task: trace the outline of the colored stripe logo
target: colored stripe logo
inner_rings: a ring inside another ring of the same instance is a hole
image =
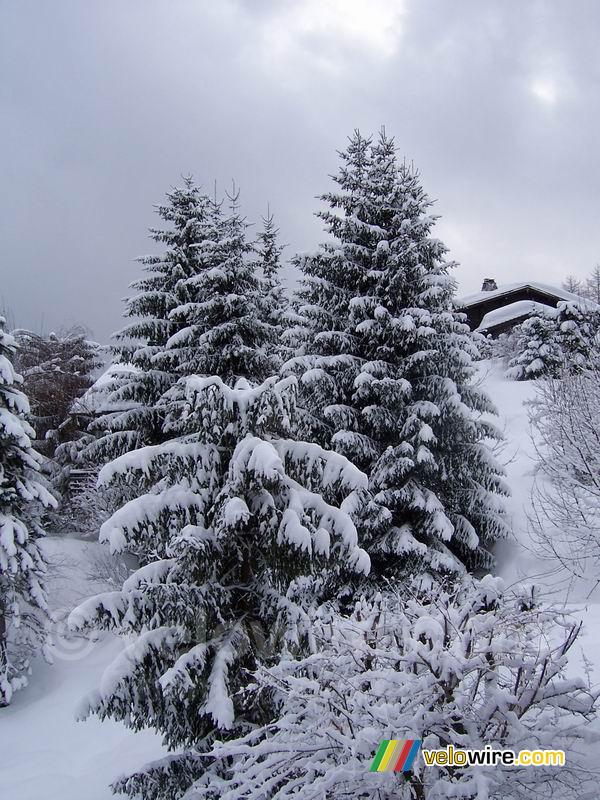
[[[383,740],[377,752],[369,771],[387,772],[396,771],[409,771],[421,744],[421,740],[417,739],[408,739],[406,740]]]

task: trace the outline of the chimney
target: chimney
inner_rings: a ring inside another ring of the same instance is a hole
[[[482,291],[492,291],[498,288],[496,281],[492,278],[484,278],[482,287]]]

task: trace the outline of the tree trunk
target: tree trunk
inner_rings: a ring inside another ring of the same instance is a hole
[[[0,674],[4,671],[8,663],[7,642],[7,633],[6,610],[4,599],[0,597]],[[0,694],[0,708],[9,704],[5,699],[3,694]]]

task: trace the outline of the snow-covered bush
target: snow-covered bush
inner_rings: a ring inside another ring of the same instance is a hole
[[[563,354],[566,369],[575,371],[600,365],[600,308],[593,303],[561,301],[558,305],[555,320],[557,328],[557,340]]]
[[[484,335],[474,331],[472,335],[474,341],[477,349],[477,357],[474,356],[474,360],[484,360],[492,358],[496,356],[495,340],[489,335]]]
[[[554,314],[550,313],[536,313],[523,322],[519,328],[516,343],[516,353],[509,362],[508,369],[506,373],[507,377],[517,380],[529,380],[544,377],[557,377],[564,367],[564,356],[558,341],[557,330]]]
[[[66,501],[64,499],[59,513],[62,532],[73,534],[78,538],[97,540],[99,531],[104,523],[122,506],[130,500],[134,499],[135,491],[129,489],[125,486],[98,486],[97,481],[97,474],[93,471],[84,483],[71,490]]]
[[[497,358],[507,367],[509,363],[514,356],[517,349],[517,343],[520,330],[520,325],[514,328],[501,334],[496,338],[491,340],[491,358]]]
[[[8,704],[14,691],[26,685],[32,656],[41,649],[49,659],[46,647],[46,633],[44,625],[49,616],[44,580],[46,571],[46,565],[38,541],[43,532],[40,521],[43,510],[56,506],[56,502],[36,477],[42,459],[33,449],[31,439],[36,435],[26,420],[30,410],[27,398],[20,388],[23,379],[15,372],[12,362],[17,347],[14,338],[3,331],[4,320],[0,317],[0,705]]]
[[[588,368],[600,362],[600,310],[594,303],[583,301],[560,301],[556,309],[551,309],[537,313],[526,320],[517,328],[516,336],[511,337],[511,342],[514,347],[513,354],[508,365],[507,376],[516,380],[528,380],[546,377],[551,378],[559,377],[567,372]]]
[[[492,800],[582,796],[586,776],[577,759],[578,743],[592,736],[588,729],[599,695],[582,680],[566,676],[567,659],[580,631],[580,624],[562,608],[544,604],[533,589],[506,591],[500,579],[489,576],[480,581],[467,578],[452,591],[427,592],[419,597],[377,597],[373,603],[358,602],[352,616],[346,619],[322,611],[314,633],[320,649],[305,658],[288,657],[274,667],[257,670],[253,692],[275,699],[279,712],[265,725],[251,729],[245,736],[217,744],[206,760],[206,773],[185,796],[185,800],[261,800],[365,798],[371,800]],[[460,767],[426,766],[420,753],[409,772],[369,772],[369,768],[382,739],[422,738],[422,748],[513,749],[564,749],[566,767],[470,766]]]
[[[116,783],[117,791],[149,799],[178,797],[203,770],[201,754],[217,735],[226,735],[265,720],[268,711],[245,697],[242,691],[250,673],[263,659],[270,659],[286,643],[290,648],[311,647],[312,639],[308,611],[320,585],[334,592],[336,576],[369,572],[369,556],[358,546],[357,533],[351,517],[366,486],[366,477],[341,455],[293,438],[297,380],[271,378],[257,387],[241,381],[232,389],[217,377],[186,379],[183,408],[178,408],[178,428],[187,427],[187,437],[122,455],[100,472],[101,485],[143,486],[146,491],[117,511],[101,528],[101,539],[110,543],[112,551],[139,553],[143,566],[125,581],[122,590],[90,598],[71,614],[71,623],[79,628],[116,630],[136,638],[105,674],[99,691],[92,695],[82,713],[120,719],[133,728],[155,727],[178,755]]]
[[[580,577],[586,577],[596,583],[600,578],[600,371],[589,371],[567,374],[562,380],[542,380],[536,388],[536,397],[530,408],[538,460],[538,474],[534,492],[532,522],[533,530],[542,555],[556,559],[572,573]]]

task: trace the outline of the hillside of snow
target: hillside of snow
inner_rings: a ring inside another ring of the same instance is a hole
[[[111,636],[95,641],[67,636],[60,624],[53,631],[55,663],[51,666],[41,662],[35,664],[29,687],[17,693],[11,706],[0,711],[0,799],[13,800],[107,800],[113,796],[108,784],[123,773],[132,771],[164,753],[159,738],[151,732],[133,733],[118,723],[91,718],[84,722],[75,721],[75,711],[82,698],[99,684],[103,672],[124,647],[126,642]],[[498,454],[505,467],[512,494],[509,505],[513,538],[500,552],[500,569],[507,582],[534,578],[557,592],[557,596],[578,603],[586,627],[582,643],[587,657],[600,666],[600,607],[594,597],[584,602],[584,592],[560,579],[534,555],[528,532],[528,514],[531,490],[535,476],[535,456],[526,403],[534,397],[534,382],[516,382],[505,379],[499,363],[483,362],[479,370],[479,380],[496,404],[500,415],[496,422],[507,439]],[[87,574],[90,557],[101,545],[67,538],[49,537],[44,544],[51,561],[50,591],[60,618],[82,598],[105,588]],[[582,673],[582,648],[578,647],[573,657],[572,672]],[[594,674],[600,682],[600,669],[595,666]]]
[[[133,771],[147,761],[159,757],[163,751],[158,737],[150,731],[133,733],[119,723],[91,718],[83,722],[76,722],[75,710],[82,698],[98,686],[103,672],[127,643],[113,636],[95,642],[66,635],[64,622],[53,626],[51,634],[55,660],[52,666],[40,660],[35,663],[29,686],[16,694],[10,706],[0,710],[0,797],[4,800],[106,800],[113,797],[108,785],[122,773]],[[53,608],[62,620],[69,609],[86,595],[108,588],[89,580],[87,573],[90,556],[100,545],[67,538],[48,537],[44,544],[50,561],[49,595],[54,599]]]

